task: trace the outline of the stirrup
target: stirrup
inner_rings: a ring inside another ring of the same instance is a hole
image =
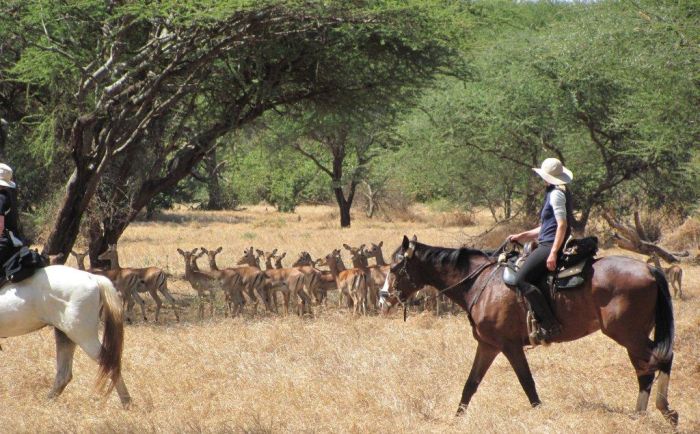
[[[560,324],[555,321],[550,330],[544,328],[537,320],[533,312],[530,308],[527,313],[527,318],[528,338],[532,346],[536,346],[541,345],[546,346],[550,345],[552,340],[562,333],[562,328]]]

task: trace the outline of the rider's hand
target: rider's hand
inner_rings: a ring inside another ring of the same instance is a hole
[[[520,239],[522,235],[522,233],[517,233],[519,234],[512,234],[508,236],[508,240],[511,242],[519,242]]]
[[[551,252],[547,259],[546,264],[548,270],[553,272],[556,268],[557,260],[557,256],[556,252]]]

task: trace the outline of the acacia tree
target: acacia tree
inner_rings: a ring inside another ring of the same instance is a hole
[[[243,44],[227,52],[209,65],[206,78],[182,103],[145,130],[142,142],[149,145],[132,147],[129,153],[114,159],[124,170],[116,170],[105,196],[111,210],[124,210],[122,217],[102,216],[99,222],[92,224],[90,248],[92,261],[108,244],[116,242],[128,224],[154,196],[167,190],[192,173],[192,169],[231,133],[250,123],[267,111],[293,105],[303,101],[315,101],[327,107],[346,106],[352,100],[390,101],[404,89],[414,89],[430,80],[437,70],[448,64],[456,52],[437,40],[418,37],[425,16],[408,9],[392,10],[384,14],[369,15],[362,9],[330,9],[321,17],[310,18],[307,11],[295,11],[295,15],[284,9],[286,15],[261,29],[259,37],[249,45]],[[402,72],[402,79],[394,79],[396,72]],[[132,163],[141,160],[142,165]]]
[[[28,89],[34,89],[34,103],[48,107],[43,116],[46,125],[53,125],[53,140],[69,151],[74,169],[66,184],[66,193],[43,251],[48,254],[67,253],[76,238],[82,215],[87,210],[105,172],[122,173],[118,167],[143,152],[156,156],[152,170],[130,192],[129,217],[142,208],[152,197],[191,173],[192,168],[215,146],[219,138],[274,107],[320,97],[331,103],[343,94],[370,90],[390,96],[392,88],[424,80],[449,61],[452,53],[430,15],[433,5],[408,4],[399,8],[378,1],[371,5],[333,2],[323,5],[298,1],[223,1],[206,8],[191,2],[166,1],[158,3],[91,0],[77,4],[15,1],[3,8],[10,29],[7,33],[20,40],[23,50],[11,69],[11,81],[20,82]],[[153,146],[153,131],[161,130],[176,138]],[[384,81],[392,72],[415,71],[396,81]],[[118,237],[123,228],[102,229],[105,238]],[[178,125],[187,127],[184,134],[174,131]],[[120,194],[105,192],[108,200]],[[207,121],[200,125],[194,122],[194,118]],[[215,89],[213,83],[227,85]]]
[[[351,223],[351,209],[358,186],[368,175],[370,161],[377,155],[377,151],[387,143],[387,132],[396,114],[390,106],[373,109],[360,107],[361,103],[356,99],[354,103],[354,110],[349,112],[347,107],[339,107],[332,111],[325,107],[296,107],[294,115],[287,114],[287,118],[274,126],[278,132],[276,140],[281,144],[289,147],[314,163],[321,172],[330,178],[332,191],[339,209],[341,227],[349,227]]]
[[[689,34],[696,34],[697,15],[677,5],[644,2],[640,8],[632,3],[596,2],[592,4],[558,5],[558,13],[543,24],[517,26],[490,42],[486,41],[474,61],[475,79],[461,86],[448,86],[447,91],[428,101],[422,121],[401,130],[406,138],[420,140],[431,132],[435,138],[429,144],[440,146],[442,154],[460,157],[440,159],[447,168],[438,168],[440,175],[451,170],[463,173],[465,178],[481,180],[481,185],[496,191],[507,185],[504,180],[515,180],[511,190],[530,216],[536,217],[542,189],[541,182],[531,171],[545,157],[556,156],[575,171],[575,181],[571,184],[576,214],[575,230],[583,231],[593,211],[624,204],[622,197],[631,196],[656,207],[665,201],[685,204],[685,210],[696,201],[699,192],[692,187],[697,171],[690,162],[700,133],[698,111],[694,109],[700,94],[697,78],[698,51],[691,48]],[[465,182],[461,186],[472,197],[483,197],[479,186]],[[647,7],[662,12],[646,14]]]

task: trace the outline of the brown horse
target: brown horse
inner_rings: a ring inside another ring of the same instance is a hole
[[[434,286],[467,311],[478,346],[471,371],[464,387],[457,415],[464,413],[473,395],[496,356],[502,352],[511,364],[532,406],[538,406],[540,402],[523,347],[529,344],[526,322],[527,309],[515,290],[503,283],[499,267],[483,252],[466,248],[456,249],[434,247],[419,243],[414,235],[413,241],[404,236],[402,244],[393,254],[391,268],[380,296],[380,305],[385,313],[394,305],[404,303],[416,291],[426,285]],[[673,355],[674,324],[671,298],[666,280],[662,273],[640,261],[618,256],[603,257],[595,261],[582,288],[557,293],[553,302],[555,311],[564,331],[555,341],[562,342],[576,340],[599,330],[626,348],[638,377],[639,391],[636,410],[641,412],[646,410],[655,372],[660,370],[656,406],[670,423],[677,425],[679,413],[670,409],[667,398]],[[648,338],[653,327],[655,331],[653,341]]]

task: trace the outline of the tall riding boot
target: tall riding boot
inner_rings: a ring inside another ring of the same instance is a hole
[[[543,294],[535,285],[529,284],[525,284],[521,291],[530,304],[540,324],[540,329],[538,333],[538,340],[545,342],[549,342],[554,338],[561,333],[561,326],[556,318]]]

